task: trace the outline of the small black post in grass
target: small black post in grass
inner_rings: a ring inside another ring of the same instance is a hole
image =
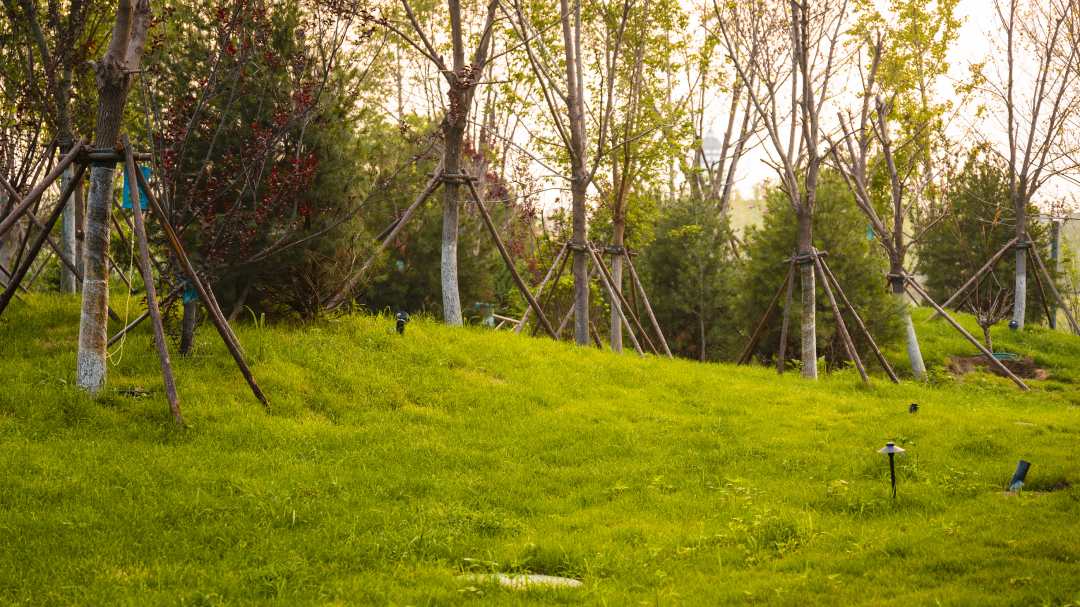
[[[1023,487],[1026,476],[1031,464],[1021,459],[1018,464],[1014,472],[1013,476],[1008,485],[1008,491],[1015,491],[1022,487]]]
[[[400,311],[396,313],[396,326],[398,334],[403,334],[404,332],[406,323],[409,321],[409,314],[404,311]]]
[[[887,453],[889,456],[890,465],[891,483],[893,491],[893,497],[896,498],[896,487],[895,472],[894,457],[896,453],[900,453],[906,450],[896,446],[892,441],[887,442],[885,447],[877,451],[877,453]]]
[[[909,407],[909,412],[913,414],[918,412],[920,406],[916,403],[911,403]]]

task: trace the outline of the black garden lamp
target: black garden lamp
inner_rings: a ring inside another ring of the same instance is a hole
[[[886,443],[885,447],[877,451],[877,453],[885,453],[889,455],[891,482],[893,493],[893,497],[896,498],[896,488],[895,469],[894,458],[896,453],[901,453],[905,451],[905,449],[898,447],[891,441]]]
[[[399,335],[404,333],[406,323],[409,321],[409,314],[404,311],[400,311],[396,313],[396,328]]]

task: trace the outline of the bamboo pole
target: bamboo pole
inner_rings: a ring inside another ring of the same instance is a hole
[[[269,402],[251,372],[238,346],[234,335],[218,309],[212,305],[207,292],[208,286],[204,288],[175,234],[167,217],[159,205],[153,192],[140,170],[135,170],[134,174],[140,186],[145,190],[148,206],[157,217],[167,237],[168,242],[188,279],[193,285],[210,318],[256,398],[265,406],[269,406]]]
[[[596,269],[600,275],[602,284],[614,301],[616,291],[609,277],[604,271],[607,268],[603,266],[603,262],[588,243],[584,245],[589,253],[591,258],[596,265]],[[643,359],[645,355],[639,341],[630,326],[626,317],[631,314],[619,314],[623,326],[629,334],[636,351]],[[656,353],[655,348],[652,352]]]
[[[786,354],[788,330],[789,326],[794,280],[788,280],[781,334],[780,344],[778,356],[777,369],[778,375],[782,375],[784,371],[784,366]],[[796,263],[796,252],[793,252],[791,257],[789,275],[793,275]]]
[[[645,306],[648,315],[664,351],[669,359],[674,359],[653,311],[644,288],[631,261],[631,256],[628,250],[624,249],[626,252],[624,255],[632,280],[638,291],[641,295],[641,299]],[[637,299],[635,296],[635,310]]]
[[[149,310],[138,317],[114,336],[108,340],[106,347],[111,347],[125,335],[136,327],[149,317]]]
[[[82,146],[89,143],[89,139],[84,137],[66,154],[38,185],[34,187],[28,195],[19,202],[17,196],[15,200],[17,205],[0,224],[0,237],[6,234],[17,222],[21,217],[42,195],[75,159],[80,152]],[[5,180],[4,184],[9,189],[13,189]],[[81,165],[84,171],[86,165]]]
[[[49,233],[61,216],[68,200],[74,192],[75,184],[85,170],[85,165],[80,165],[76,172],[76,178],[71,181],[63,192],[60,199],[45,222],[40,228],[37,236],[26,255],[21,261],[15,272],[10,278],[4,291],[0,298],[0,315],[5,310],[16,291],[28,272],[43,245],[49,238]],[[28,212],[29,208],[23,211]]]
[[[775,310],[781,296],[784,292],[788,284],[792,279],[794,271],[794,265],[793,263],[783,282],[772,300],[766,313],[755,330],[749,342],[737,361],[737,365],[745,364],[749,359],[764,329]]]
[[[608,271],[606,266],[592,247],[587,242],[586,247],[598,265],[601,274],[608,287],[612,300],[618,299],[618,300],[626,311],[619,316],[628,316],[641,335],[644,341],[654,355],[658,355],[658,351],[645,332],[636,314],[631,310],[630,305],[623,294],[615,287],[614,279]]]
[[[596,344],[598,349],[603,350],[603,344],[599,334],[592,322],[590,322],[590,328],[593,339]]]
[[[535,297],[541,297],[544,289],[555,270],[556,266],[559,264],[566,252],[568,243],[564,243],[547,274],[539,286]],[[525,310],[520,320],[511,321],[519,323],[513,332],[519,333],[524,326],[532,310],[531,306]],[[541,306],[542,310],[546,306]]]
[[[477,203],[477,207],[480,211],[483,219],[515,283],[523,295],[537,314],[539,320],[553,339],[557,339],[556,334],[535,298],[531,294],[518,273],[490,217],[482,199],[471,180],[467,178],[463,180]]]
[[[999,261],[1004,254],[1018,242],[1019,238],[1014,238],[1005,245],[973,276],[943,304],[939,307],[943,309],[947,308],[962,294],[973,284],[977,281],[979,277]],[[939,312],[935,312],[925,320],[928,322],[938,316]]]
[[[1048,325],[1051,329],[1055,328],[1056,320],[1052,315],[1048,302],[1042,280],[1035,263],[1033,261],[1032,256],[1025,256],[1025,259],[1031,262],[1033,273],[1036,279],[1040,296],[1047,318]]]
[[[1039,267],[1045,276],[1058,304],[1065,313],[1069,321],[1075,335],[1080,335],[1080,328],[1072,313],[1061,296],[1051,278],[1036,247],[1032,246],[1031,250]],[[1030,241],[1030,234],[1027,239]]]
[[[343,305],[348,294],[356,285],[365,272],[370,268],[382,253],[386,251],[419,207],[437,188],[441,182],[443,172],[440,166],[429,180],[422,191],[394,226],[375,252],[364,264],[361,268],[357,270],[341,290],[330,299],[326,306],[326,311],[333,311]]]
[[[548,293],[548,297],[542,307],[546,311],[550,309],[551,302],[557,289],[558,283],[571,257],[570,254],[564,257],[558,272],[555,277],[552,288]],[[532,331],[532,336],[535,337],[540,327],[539,323],[536,323]],[[560,329],[555,333],[560,334],[562,329],[565,324],[565,320],[560,325]],[[520,331],[524,324],[524,322],[518,326],[517,330]],[[569,247],[569,241],[563,245]]]
[[[843,320],[837,303],[822,266],[821,261],[818,257],[818,252],[816,248],[812,248],[812,257],[826,295],[837,321],[837,325],[840,331],[841,338],[861,377],[868,387],[872,387],[862,362],[857,352],[852,339]]]
[[[5,278],[10,278],[13,274],[0,262],[0,272],[4,272]],[[19,288],[25,293],[30,293],[27,287],[21,284],[20,283]],[[6,287],[6,281],[5,283],[5,289]]]
[[[973,337],[945,312],[943,308],[937,304],[912,280],[905,275],[905,280],[941,315],[959,332],[974,345],[978,348],[983,355],[987,357],[991,365],[992,365],[1016,383],[1022,390],[1027,391],[1031,389],[1024,382],[1017,377],[1006,367],[978,340]]]
[[[126,154],[125,167],[129,181],[136,240],[139,251],[139,267],[143,278],[148,312],[153,330],[155,344],[164,381],[164,387],[170,410],[178,426],[184,428],[176,386],[168,350],[168,343],[165,336],[159,310],[144,222],[142,215],[139,188],[135,186],[133,175],[138,172],[131,156],[129,136],[125,134],[121,139]]]
[[[852,315],[855,321],[857,326],[866,338],[879,362],[895,385],[900,383],[898,378],[878,347],[875,341],[855,309],[846,296],[837,280],[823,259],[820,262],[822,267],[834,286],[842,302]]]

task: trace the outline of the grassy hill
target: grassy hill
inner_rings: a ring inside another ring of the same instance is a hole
[[[13,304],[0,323],[0,603],[21,605],[516,605],[885,604],[1067,604],[1080,602],[1080,498],[1076,449],[1080,435],[1080,338],[1038,330],[995,334],[1003,349],[1032,355],[1054,375],[1022,394],[1001,378],[976,373],[958,381],[939,372],[929,384],[894,386],[878,375],[868,390],[851,371],[810,383],[766,369],[624,356],[477,328],[451,329],[420,318],[399,337],[386,317],[354,317],[297,327],[240,327],[237,331],[272,406],[266,410],[252,397],[217,337],[204,328],[197,358],[174,361],[188,431],[175,429],[167,413],[148,331],[137,331],[114,356],[107,391],[93,401],[73,390],[78,302],[37,295]],[[515,590],[458,576],[470,572],[526,572],[577,577],[584,588]],[[941,323],[918,323],[929,361],[940,365],[946,354],[971,353]],[[898,499],[890,497],[887,457],[874,453],[890,439],[908,450],[898,461]],[[1033,463],[1026,491],[1012,497],[999,493],[1020,458]],[[156,394],[131,399],[117,391],[142,387]]]

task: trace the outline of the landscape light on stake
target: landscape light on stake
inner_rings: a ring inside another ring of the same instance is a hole
[[[893,491],[893,497],[896,498],[896,489],[895,472],[894,457],[896,453],[900,453],[906,450],[896,446],[892,441],[886,443],[887,446],[877,451],[877,453],[886,453],[889,455],[890,467],[891,483]]]
[[[909,412],[913,414],[918,412],[920,406],[916,403],[912,403],[909,407]]]
[[[398,334],[403,334],[404,332],[406,323],[409,321],[409,316],[407,312],[403,311],[396,312],[396,326]]]
[[[1015,319],[1010,321],[1008,325],[1009,329],[1013,331],[1017,331],[1019,327],[1019,324]]]
[[[1009,491],[1015,491],[1024,486],[1024,481],[1031,464],[1021,459],[1018,464],[1013,476],[1009,483],[1008,488]]]

